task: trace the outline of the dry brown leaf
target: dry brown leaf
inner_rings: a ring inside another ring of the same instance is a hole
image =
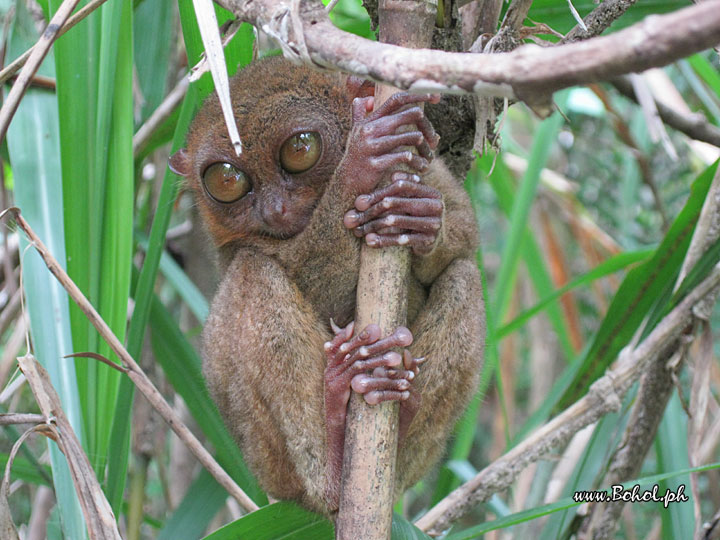
[[[29,384],[42,413],[48,418],[48,426],[54,433],[54,437],[59,447],[66,457],[82,510],[87,524],[90,540],[121,539],[113,512],[98,482],[90,463],[63,410],[58,396],[53,387],[46,370],[30,355],[18,358],[19,365]]]

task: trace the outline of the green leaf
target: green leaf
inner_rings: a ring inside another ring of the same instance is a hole
[[[62,200],[63,194],[60,173],[60,155],[57,98],[52,92],[30,88],[18,108],[7,134],[7,146],[14,177],[14,197],[26,220],[62,265],[65,260],[65,248]],[[63,408],[79,439],[84,440],[82,419],[74,363],[61,357],[74,351],[69,319],[69,304],[66,292],[50,273],[35,250],[28,248],[24,235],[20,235],[21,243],[23,282],[35,356],[48,371],[52,382],[60,397]],[[55,443],[48,441],[55,491],[66,538],[83,539],[86,535],[84,521],[65,458]],[[8,58],[15,58],[38,40],[32,17],[22,2],[18,3],[8,51]],[[39,70],[40,75],[53,76],[53,58],[51,53]]]
[[[334,528],[330,521],[319,515],[305,510],[290,502],[278,502],[255,511],[219,529],[213,533],[205,537],[205,540],[237,540],[243,538],[255,540],[332,540],[334,536]]]
[[[391,540],[430,540],[429,536],[420,530],[398,513],[393,514],[391,529]]]
[[[693,184],[687,203],[673,223],[662,242],[650,260],[629,272],[615,295],[599,329],[595,334],[587,353],[581,360],[577,374],[558,402],[555,410],[560,410],[570,405],[586,393],[591,383],[603,374],[623,347],[628,343],[659,297],[675,282],[716,168],[717,162],[699,176]]]
[[[169,65],[170,56],[175,44],[172,38],[173,12],[173,2],[167,1],[151,1],[142,3],[136,8],[133,21],[134,29],[134,40],[135,62],[138,84],[141,95],[142,105],[139,124],[145,121],[162,102],[166,95],[168,75],[166,72]]]
[[[551,146],[555,140],[558,131],[563,122],[561,114],[556,113],[539,125],[534,136],[530,158],[519,190],[515,197],[510,218],[510,227],[501,258],[501,265],[497,273],[498,278],[495,287],[492,308],[498,321],[502,320],[510,300],[518,262],[521,254],[521,245],[527,225],[530,209],[536,193],[541,171],[547,160]]]
[[[571,30],[577,24],[570,11],[566,0],[535,0],[528,14],[529,20],[525,22],[529,27],[533,22],[546,24],[555,30],[564,34]],[[666,13],[688,6],[687,2],[682,0],[646,0],[631,6],[625,14],[613,23],[608,32],[616,31],[636,23],[649,15]],[[583,18],[598,6],[591,0],[573,0],[572,4]]]
[[[687,418],[677,393],[674,392],[667,407],[659,426],[655,442],[655,448],[657,455],[657,471],[663,471],[684,469],[688,467],[687,427]],[[677,475],[660,482],[660,492],[667,490],[677,491],[682,484],[686,489],[687,502],[677,502],[668,506],[667,511],[660,512],[662,523],[662,537],[666,540],[672,540],[686,536],[688,531],[695,531],[695,521],[689,475]]]
[[[52,471],[51,467],[37,463],[33,463],[29,460],[25,458],[16,456],[13,462],[11,470],[11,481],[20,480],[27,483],[38,485],[43,485],[50,486],[47,478],[52,478]],[[6,453],[0,453],[0,468],[5,469],[10,455]],[[41,467],[40,471],[37,467]]]
[[[132,8],[127,2],[108,2],[74,29],[60,38],[55,46],[61,141],[61,155],[68,273],[122,342],[125,334],[132,248],[133,192],[134,183],[132,153]],[[104,473],[120,374],[96,362],[76,362],[87,452],[95,470],[101,477]],[[117,360],[81,311],[74,307],[71,311],[71,325],[75,350],[96,352],[113,360]],[[61,2],[52,0],[49,5],[54,10]]]
[[[201,469],[194,481],[189,487],[183,499],[167,521],[155,540],[174,540],[180,538],[184,540],[193,540],[201,537],[213,518],[223,506],[228,496],[226,490],[216,482],[214,478],[205,469]]]
[[[500,339],[517,330],[521,327],[531,318],[564,294],[576,288],[589,285],[596,280],[618,271],[632,264],[645,260],[652,254],[653,250],[638,251],[618,254],[607,259],[590,271],[576,278],[540,301],[497,330],[497,338]]]
[[[701,54],[695,54],[687,59],[687,61],[700,78],[708,85],[718,98],[720,98],[720,75],[715,67],[708,61],[706,57]]]

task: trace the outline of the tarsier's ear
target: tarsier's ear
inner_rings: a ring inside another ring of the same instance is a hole
[[[358,97],[363,97],[374,96],[375,88],[375,82],[367,80],[352,75],[347,78],[347,89],[351,99]]]
[[[174,173],[180,176],[186,177],[190,176],[191,168],[189,160],[189,156],[185,148],[181,148],[169,157],[168,163],[170,170]]]

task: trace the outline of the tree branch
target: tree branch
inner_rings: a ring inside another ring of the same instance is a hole
[[[341,540],[353,540],[360,538],[375,540],[390,539],[391,533],[393,499],[395,495],[395,471],[398,443],[398,402],[387,402],[372,406],[368,405],[360,394],[352,392],[347,414],[340,503],[336,526],[336,539]],[[371,323],[379,324],[384,336],[393,333],[397,327],[406,324],[407,308],[407,292],[410,263],[409,248],[400,246],[378,249],[362,244],[356,306],[356,329],[361,330]],[[379,37],[382,41],[397,43],[406,46],[426,46],[430,44],[435,13],[428,0],[382,0],[379,4]],[[375,92],[375,110],[398,90],[379,85]]]
[[[465,93],[520,99],[531,105],[546,106],[552,93],[562,88],[603,80],[620,75],[665,65],[698,51],[717,45],[720,40],[720,12],[717,1],[709,1],[664,15],[651,16],[630,27],[610,35],[556,47],[544,48],[526,45],[508,53],[493,54],[453,53],[426,49],[414,50],[368,40],[342,31],[332,25],[319,2],[297,4],[289,0],[215,0],[242,20],[248,21],[285,44],[285,53],[322,67],[332,67],[404,89],[422,92]],[[291,22],[293,12],[302,27],[294,27]],[[304,57],[300,50],[308,50]]]
[[[677,111],[659,101],[655,100],[657,110],[662,121],[671,127],[686,134],[690,138],[701,141],[720,147],[720,129],[708,122],[706,117],[701,113],[696,113],[688,114]],[[638,103],[631,83],[627,76],[610,79],[610,83],[624,96]]]
[[[587,29],[583,30],[579,24],[569,32],[562,41],[562,43],[569,43],[577,41],[584,40],[600,35],[606,29],[617,19],[623,15],[629,7],[636,3],[636,0],[605,0],[589,14],[582,19]]]

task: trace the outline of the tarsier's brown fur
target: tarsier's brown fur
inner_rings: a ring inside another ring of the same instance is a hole
[[[218,247],[222,278],[204,332],[204,371],[212,395],[263,489],[275,498],[296,500],[307,507],[331,515],[336,509],[336,497],[328,497],[328,486],[337,486],[340,478],[328,478],[323,384],[326,359],[322,346],[333,337],[329,318],[344,326],[354,318],[361,242],[343,224],[343,217],[359,194],[352,180],[334,173],[346,153],[346,142],[352,126],[352,100],[357,90],[344,75],[324,73],[276,58],[253,63],[230,82],[233,105],[243,144],[243,155],[237,159],[229,142],[217,97],[210,98],[196,117],[187,138],[186,175],[210,235]],[[416,482],[441,455],[452,427],[475,390],[483,353],[484,317],[480,279],[474,258],[478,240],[474,213],[461,184],[437,158],[422,177],[422,182],[441,190],[445,209],[440,237],[429,255],[413,255],[409,292],[408,325],[414,337],[411,353],[427,358],[412,386],[420,392],[422,403],[398,449],[396,496]],[[235,159],[270,195],[241,208],[215,203],[204,191],[200,177],[208,163]],[[279,175],[276,148],[298,125],[306,121],[322,127],[323,156],[313,169],[294,178]],[[297,207],[297,229],[273,234],[262,222],[262,206],[282,199]]]

